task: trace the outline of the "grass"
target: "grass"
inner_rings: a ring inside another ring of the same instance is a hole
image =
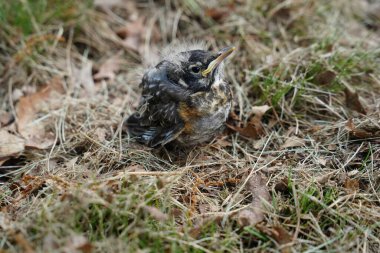
[[[7,112],[14,116],[18,101],[17,92],[26,97],[57,77],[63,80],[66,92],[58,107],[42,112],[38,120],[45,120],[56,135],[56,145],[46,150],[29,148],[0,165],[1,184],[0,189],[0,252],[276,252],[378,252],[380,248],[380,173],[379,110],[380,86],[380,21],[370,14],[375,5],[366,0],[248,1],[217,1],[209,3],[200,0],[128,1],[121,6],[101,7],[90,1],[0,0],[0,113]],[[121,132],[123,119],[134,111],[140,95],[138,74],[163,47],[175,40],[204,40],[212,50],[233,44],[239,49],[227,65],[226,72],[234,92],[234,112],[244,123],[252,117],[252,106],[268,105],[272,107],[262,118],[265,135],[257,139],[249,139],[228,131],[211,142],[179,154],[163,150],[151,150],[135,143]],[[265,177],[272,200],[265,205],[265,219],[254,226],[242,226],[237,219],[237,213],[251,203],[254,196],[242,186],[249,172],[256,176],[259,171]],[[116,54],[120,55],[120,67],[114,79],[96,81],[91,92],[78,82],[78,74],[88,61],[92,62],[91,74],[95,74],[103,62]],[[129,24],[141,34],[137,51],[125,45],[121,31]],[[361,115],[344,95],[348,86],[356,91],[367,113]],[[370,138],[358,138],[347,126],[349,118],[359,130],[373,133]],[[289,136],[304,139],[306,145],[281,148]],[[142,16],[145,24],[140,29],[134,21]],[[12,123],[7,129],[12,132]]]

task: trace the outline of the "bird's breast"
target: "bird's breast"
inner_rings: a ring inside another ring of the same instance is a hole
[[[212,85],[210,91],[200,92],[191,95],[190,102],[181,102],[179,106],[179,114],[185,125],[183,132],[179,137],[179,141],[194,144],[206,141],[211,138],[223,128],[231,107],[232,94],[229,85],[226,83],[221,81]]]

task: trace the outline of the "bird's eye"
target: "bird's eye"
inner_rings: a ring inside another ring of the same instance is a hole
[[[191,71],[194,73],[199,73],[200,71],[200,67],[196,66],[192,66],[194,67],[191,67]]]

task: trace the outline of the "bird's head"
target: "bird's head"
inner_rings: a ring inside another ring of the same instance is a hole
[[[168,78],[174,82],[194,92],[209,90],[212,84],[221,80],[224,72],[223,67],[224,60],[235,50],[235,47],[228,47],[216,52],[212,52],[198,49],[178,53],[177,55],[168,60],[167,69]]]

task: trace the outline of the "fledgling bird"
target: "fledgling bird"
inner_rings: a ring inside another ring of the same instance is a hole
[[[126,120],[128,134],[139,142],[151,147],[162,146],[172,141],[181,146],[192,146],[210,140],[223,129],[232,104],[232,94],[230,86],[224,79],[223,61],[236,49],[233,47],[229,47],[216,52],[211,52],[201,48],[188,48],[184,51],[178,50],[173,50],[159,63],[144,74],[141,84],[142,90],[142,97],[137,111]]]

